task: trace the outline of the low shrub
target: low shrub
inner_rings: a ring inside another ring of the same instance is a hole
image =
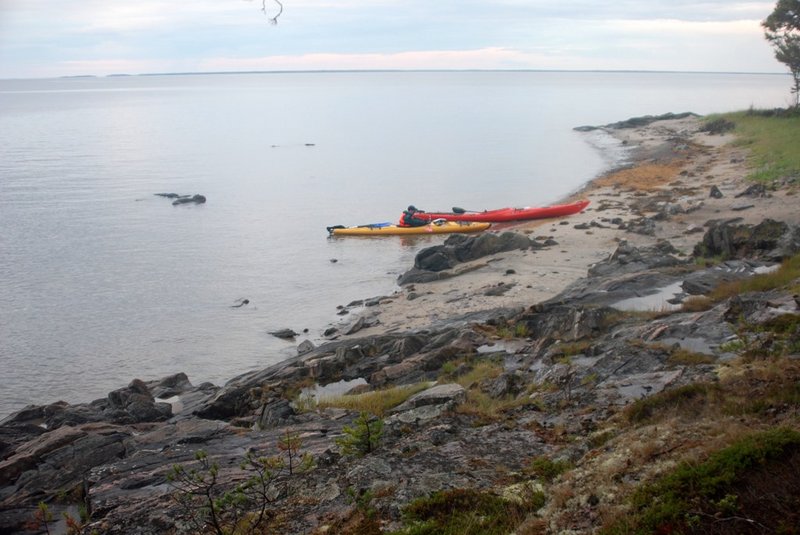
[[[573,468],[573,465],[565,460],[560,460],[554,461],[545,456],[538,456],[531,461],[526,471],[531,475],[540,479],[545,482],[550,483],[559,475]]]
[[[667,359],[667,363],[671,365],[681,365],[688,366],[714,363],[716,359],[712,356],[704,353],[694,352],[681,348],[673,351]]]
[[[656,419],[661,415],[670,411],[676,411],[686,414],[696,414],[703,410],[709,398],[719,393],[719,386],[706,383],[694,383],[663,391],[642,399],[637,400],[626,407],[623,412],[627,421],[631,423],[640,423]]]
[[[631,499],[632,510],[625,518],[604,529],[605,534],[695,533],[700,534],[796,533],[800,518],[800,432],[785,428],[777,428],[741,438],[727,447],[712,454],[703,462],[685,462],[659,480],[636,491]]]
[[[349,455],[362,456],[370,453],[376,449],[380,443],[383,432],[383,420],[370,416],[368,413],[362,412],[351,426],[343,426],[343,435],[335,440],[344,455]]]
[[[524,520],[528,513],[536,510],[544,504],[543,495],[524,503],[506,499],[492,494],[471,489],[456,489],[436,492],[427,497],[417,499],[407,506],[404,512],[404,519],[407,527],[393,535],[505,535],[514,531]]]
[[[700,131],[716,135],[726,133],[735,129],[736,125],[735,123],[727,119],[721,117],[707,121],[700,129]]]

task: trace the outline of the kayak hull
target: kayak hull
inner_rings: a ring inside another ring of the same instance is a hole
[[[581,212],[589,203],[588,199],[572,203],[542,207],[508,208],[478,212],[457,213],[453,212],[416,212],[414,217],[432,220],[437,219],[445,219],[449,221],[464,221],[497,223],[561,217]]]
[[[352,227],[330,227],[328,230],[332,236],[378,236],[411,235],[443,234],[450,233],[470,233],[483,231],[491,227],[491,223],[482,222],[478,223],[470,222],[461,222],[448,221],[439,223],[432,223],[427,225],[415,227],[403,227],[396,225],[387,225],[383,224],[373,225],[367,225]]]

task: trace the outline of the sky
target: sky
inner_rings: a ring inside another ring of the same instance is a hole
[[[711,0],[285,0],[277,25],[269,21],[280,10],[275,0],[257,0],[0,0],[0,78],[35,78],[81,75],[137,74],[144,73],[297,70],[428,69],[641,70],[774,73],[787,71],[777,62],[759,24],[774,10],[775,2]]]

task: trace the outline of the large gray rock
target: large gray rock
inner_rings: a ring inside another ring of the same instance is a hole
[[[262,410],[257,423],[260,429],[270,429],[286,425],[293,421],[293,416],[296,414],[289,400],[281,399],[269,404],[265,405]]]
[[[764,220],[756,225],[738,224],[739,219],[713,222],[710,226],[703,238],[702,242],[695,247],[694,255],[698,257],[751,258],[771,260],[779,260],[792,255],[800,251],[800,230],[795,226],[769,219]]]
[[[402,404],[392,410],[391,413],[400,413],[425,406],[442,405],[449,407],[456,405],[464,401],[466,397],[466,390],[460,385],[455,383],[447,384],[437,385],[416,394],[412,396]]]
[[[513,232],[504,232],[500,234],[487,233],[476,236],[469,236],[461,234],[455,234],[447,238],[443,244],[423,249],[416,256],[413,268],[400,276],[398,280],[398,285],[429,282],[451,276],[455,273],[447,272],[459,264],[476,260],[486,256],[508,251],[543,247],[546,246],[521,234]]]
[[[147,385],[139,379],[135,379],[125,388],[116,390],[108,394],[109,405],[106,411],[108,416],[114,415],[110,420],[119,423],[132,423],[167,420],[172,414],[171,407],[168,403],[156,402]]]
[[[146,383],[147,388],[154,398],[169,398],[192,390],[193,386],[185,373],[181,372],[164,378],[159,380]]]
[[[597,263],[591,267],[588,272],[591,277],[638,272],[657,268],[670,267],[687,263],[687,261],[679,259],[675,255],[679,252],[667,240],[661,240],[652,246],[640,247],[631,246],[627,241],[622,241],[612,255],[605,260]]]

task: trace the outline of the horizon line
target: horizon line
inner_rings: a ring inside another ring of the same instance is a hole
[[[90,74],[65,75],[49,77],[21,78],[0,78],[0,80],[37,80],[83,78],[96,78],[166,76],[234,75],[241,74],[300,74],[353,73],[394,73],[477,72],[510,72],[575,73],[588,73],[631,74],[635,73],[660,74],[700,74],[739,75],[789,75],[789,72],[722,71],[688,70],[609,69],[537,69],[531,68],[509,69],[467,69],[427,69],[423,68],[413,69],[387,69],[299,69],[224,71],[186,71],[164,72],[126,73],[116,73],[100,75]]]

